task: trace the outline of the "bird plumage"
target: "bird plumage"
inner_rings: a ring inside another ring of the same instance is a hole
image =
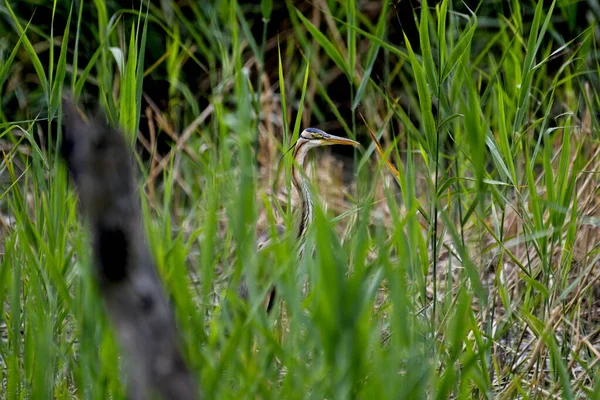
[[[297,239],[297,243],[298,259],[302,257],[304,250],[306,232],[313,220],[314,212],[314,204],[309,182],[306,176],[306,157],[310,149],[323,146],[338,144],[345,145],[360,146],[359,143],[353,140],[332,135],[316,128],[306,128],[300,135],[294,147],[293,155],[292,176],[292,182],[295,188],[298,192],[301,200],[301,214],[298,222]],[[267,230],[260,235],[257,244],[259,251],[271,242],[270,231]],[[274,286],[270,291],[267,309],[268,313],[274,305],[275,291]],[[239,292],[241,297],[247,299],[247,287],[243,277]],[[281,237],[285,232],[285,227],[282,225],[276,225],[277,237]]]

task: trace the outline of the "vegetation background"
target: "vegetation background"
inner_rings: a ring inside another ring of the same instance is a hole
[[[87,232],[78,217],[76,200],[56,150],[62,133],[60,102],[63,93],[72,93],[91,110],[101,105],[110,120],[121,126],[137,153],[147,234],[161,275],[174,304],[187,357],[207,398],[600,398],[600,287],[598,270],[599,72],[599,1],[341,1],[327,0],[248,3],[239,1],[4,1],[0,5],[0,290],[2,336],[0,343],[0,398],[119,399],[125,396],[119,352],[92,279]],[[298,261],[293,250],[294,212],[299,199],[290,184],[290,157],[279,159],[308,125],[362,142],[365,152],[331,148],[317,152],[309,172],[321,202],[307,244],[315,247],[314,256]],[[256,230],[268,229],[282,221],[291,233],[264,252],[255,251]],[[237,283],[243,271],[247,275],[252,299],[244,315],[235,314]],[[264,293],[276,282],[282,300],[271,317],[262,312]],[[382,144],[383,155],[378,155],[373,137]]]

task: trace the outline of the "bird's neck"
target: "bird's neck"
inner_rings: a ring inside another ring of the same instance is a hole
[[[306,165],[305,161],[309,148],[306,143],[296,148],[294,158],[298,164],[292,166],[292,175],[293,183],[301,198],[301,215],[299,223],[297,236],[300,242],[303,240],[306,232],[313,219],[313,202],[308,181],[306,177]]]

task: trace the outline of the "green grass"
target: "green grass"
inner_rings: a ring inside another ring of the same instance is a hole
[[[513,2],[504,6],[485,1],[472,10],[447,0],[415,10],[417,36],[390,35],[391,21],[408,11],[408,2],[318,2],[318,8],[264,1],[258,7],[223,0],[201,7],[194,2],[141,2],[133,9],[120,9],[112,2],[57,1],[33,9],[8,0],[0,4],[0,300],[2,304],[0,354],[0,398],[125,398],[119,350],[93,281],[88,234],[78,215],[76,199],[56,149],[61,133],[60,98],[70,92],[89,104],[101,104],[111,121],[120,125],[136,147],[147,235],[162,278],[175,307],[185,353],[207,398],[600,398],[600,337],[598,224],[599,119],[598,2]],[[330,151],[317,151],[310,172],[321,202],[306,244],[315,254],[298,262],[293,248],[296,195],[291,189],[289,152],[276,179],[279,159],[308,124],[359,139],[366,148],[345,162],[344,172]],[[256,228],[269,229],[283,221],[290,234],[262,253],[256,252]],[[236,287],[244,272],[252,295],[245,316],[236,313]],[[272,316],[263,313],[262,301],[271,284],[277,284],[281,300]],[[577,21],[577,7],[588,7],[589,27]],[[290,23],[276,35],[267,34],[284,16]],[[359,4],[384,8],[375,17]],[[159,144],[164,138],[173,145],[166,153]],[[398,170],[393,174],[381,157],[388,158]],[[368,131],[383,145],[378,153]],[[155,86],[167,82],[163,96]]]

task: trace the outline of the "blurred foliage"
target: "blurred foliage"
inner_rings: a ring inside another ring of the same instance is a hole
[[[599,74],[598,51],[600,4],[596,1],[410,1],[218,2],[170,1],[6,1],[0,4],[0,259],[0,299],[4,306],[0,347],[1,398],[124,398],[118,349],[99,302],[90,271],[87,239],[64,168],[55,155],[62,129],[60,97],[73,92],[86,110],[100,106],[136,146],[148,238],[161,275],[176,308],[185,351],[207,398],[599,398],[598,357],[600,353],[598,269]],[[333,219],[320,202],[307,245],[315,255],[298,260],[293,249],[293,208],[298,202],[291,188],[289,152],[278,177],[278,162],[303,128],[312,126],[362,142],[365,152],[333,148],[336,158],[320,152],[316,165],[308,169],[316,193],[338,216]],[[271,229],[275,222],[285,222],[287,234],[266,252],[255,251],[256,228]],[[282,300],[274,317],[262,313],[261,302],[271,285],[277,283]],[[251,304],[238,304],[235,288],[243,272],[248,276]]]

